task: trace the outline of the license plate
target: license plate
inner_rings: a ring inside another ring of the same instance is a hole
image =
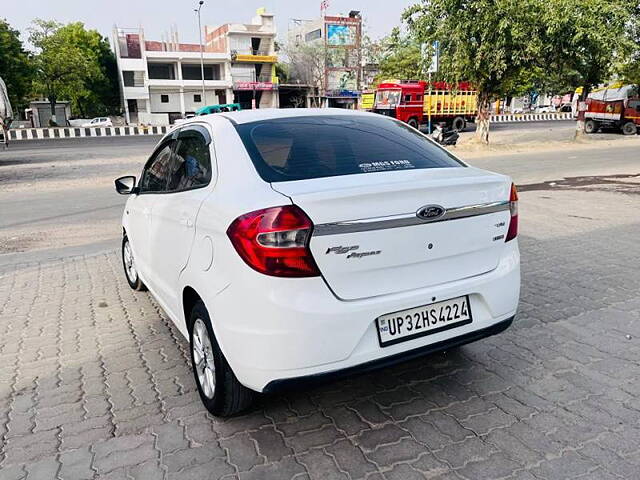
[[[471,323],[472,319],[468,296],[464,296],[380,316],[376,320],[380,346],[384,347],[423,336],[439,332]]]

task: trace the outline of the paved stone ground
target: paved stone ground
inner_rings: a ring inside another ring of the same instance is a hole
[[[188,364],[187,345],[148,294],[134,293],[128,288],[116,253],[77,258],[50,264],[10,267],[0,275],[0,479],[178,478],[183,479],[423,479],[640,479],[640,257],[638,248],[640,195],[614,192],[592,186],[583,189],[534,190],[521,194],[523,277],[521,312],[515,325],[504,334],[446,353],[434,355],[391,368],[299,393],[263,398],[249,415],[222,421],[210,417],[200,404]]]

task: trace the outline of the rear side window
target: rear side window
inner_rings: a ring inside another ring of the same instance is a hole
[[[268,120],[236,125],[237,130],[261,178],[268,182],[290,181],[335,176],[402,170],[456,167],[464,166],[445,150],[435,145],[414,129],[404,124],[381,116],[341,115],[337,116],[314,116]]]

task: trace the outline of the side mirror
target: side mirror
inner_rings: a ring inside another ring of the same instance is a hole
[[[115,180],[115,188],[118,193],[122,195],[127,195],[137,193],[136,182],[136,176],[124,176]]]

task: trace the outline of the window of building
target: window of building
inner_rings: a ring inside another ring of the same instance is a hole
[[[149,79],[162,79],[175,80],[175,72],[174,65],[170,63],[148,63],[148,73]]]
[[[132,71],[123,71],[123,78],[124,86],[127,87],[131,87],[135,86],[134,79],[134,72]]]
[[[169,103],[169,95],[165,94],[160,95],[161,103]]]
[[[201,96],[200,94],[194,94],[194,103],[200,103],[202,101]]]
[[[305,36],[305,40],[306,42],[310,42],[319,39],[323,38],[322,37],[321,29],[317,29],[307,33]]]
[[[182,64],[182,76],[183,80],[202,80],[202,74],[201,65],[197,64]],[[221,80],[220,68],[220,64],[214,64],[212,65],[204,65],[204,76],[205,80]]]

